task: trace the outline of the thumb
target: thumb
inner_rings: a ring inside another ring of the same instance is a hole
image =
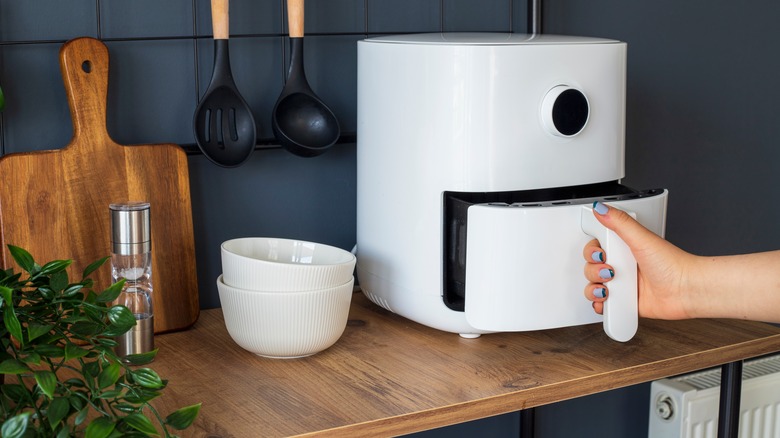
[[[624,211],[607,205],[601,202],[594,202],[593,207],[593,213],[599,222],[607,228],[613,231],[628,245],[632,252],[636,253],[635,250],[645,247],[653,240],[661,238],[646,228]]]

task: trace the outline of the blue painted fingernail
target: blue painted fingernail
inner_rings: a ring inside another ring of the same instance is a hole
[[[611,269],[604,268],[599,271],[599,274],[600,278],[605,279],[610,279],[614,277],[614,271]]]
[[[592,260],[595,262],[604,262],[604,255],[602,251],[594,251],[591,255]]]
[[[605,298],[606,296],[606,289],[602,287],[600,288],[595,288],[593,291],[593,295],[597,298]]]
[[[608,210],[607,206],[599,201],[595,201],[593,204],[593,208],[598,214],[603,216],[607,214]]]

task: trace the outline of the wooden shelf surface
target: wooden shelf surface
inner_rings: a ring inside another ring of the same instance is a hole
[[[329,349],[307,358],[285,360],[261,358],[238,347],[227,334],[220,308],[203,311],[197,323],[187,331],[157,335],[155,340],[160,352],[151,367],[170,382],[163,396],[154,403],[164,415],[176,408],[202,401],[201,413],[194,426],[180,435],[197,437],[356,436],[395,436],[520,410],[780,351],[780,328],[768,324],[727,320],[658,321],[642,319],[637,337],[624,345],[608,339],[599,324],[544,331],[488,334],[476,339],[466,339],[420,325],[380,308],[357,292],[353,297],[348,326],[339,341]]]

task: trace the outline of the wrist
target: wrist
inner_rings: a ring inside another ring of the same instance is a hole
[[[723,295],[725,284],[734,284],[730,274],[728,257],[720,256],[716,257],[710,256],[692,256],[683,274],[685,287],[681,291],[685,312],[692,318],[719,318],[728,317],[733,310],[733,303],[728,297]],[[729,291],[725,293],[732,293],[735,291]]]
[[[706,261],[704,257],[689,255],[688,260],[682,264],[679,287],[679,297],[682,311],[686,319],[706,317],[701,304],[705,301],[707,287],[703,281],[702,274]]]

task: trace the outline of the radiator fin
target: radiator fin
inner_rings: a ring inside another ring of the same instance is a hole
[[[703,422],[694,424],[692,425],[691,436],[693,438],[712,438],[716,437],[717,429],[716,423],[712,420],[708,420]]]
[[[721,369],[716,368],[699,372],[656,381],[651,384],[650,417],[648,432],[648,438],[716,438],[718,414]],[[742,393],[740,411],[739,438],[780,438],[780,354],[763,358],[745,361],[743,367]]]
[[[775,373],[780,373],[780,356],[773,356],[746,362],[743,366],[743,381],[757,377]],[[721,368],[715,368],[670,379],[680,382],[689,383],[694,389],[704,389],[716,387],[720,386]]]
[[[769,405],[742,412],[740,420],[740,437],[747,438],[780,437],[780,424],[778,424],[778,415],[780,415],[780,402]]]

